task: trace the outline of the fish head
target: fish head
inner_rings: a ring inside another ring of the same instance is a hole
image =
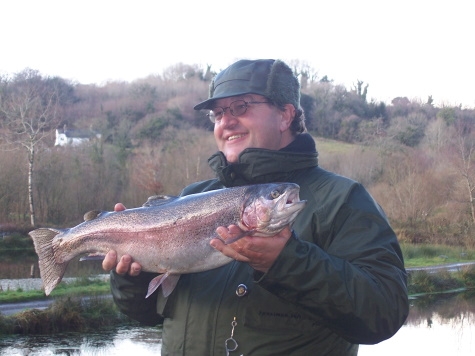
[[[292,224],[300,212],[306,205],[306,201],[300,200],[299,195],[300,188],[297,184],[291,183],[273,183],[271,184],[262,184],[249,187],[244,202],[240,224],[240,228],[246,231],[253,231],[253,236],[272,236],[278,233],[285,227]]]

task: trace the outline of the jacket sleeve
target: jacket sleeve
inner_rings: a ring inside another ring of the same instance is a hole
[[[291,239],[267,274],[255,277],[260,285],[272,293],[303,308],[319,319],[323,318],[327,322],[327,326],[350,342],[360,344],[374,344],[393,336],[403,324],[407,316],[409,307],[408,303],[406,274],[401,251],[395,234],[382,211],[369,194],[361,185],[355,184],[344,203],[337,210],[332,222],[330,231],[325,233],[325,243],[318,243],[318,237],[312,242],[295,237]],[[318,234],[318,226],[313,226],[314,233]]]
[[[113,271],[110,274],[111,292],[115,303],[121,312],[131,318],[145,325],[154,326],[161,323],[164,319],[157,312],[157,293],[153,293],[149,298],[145,298],[148,288],[148,283],[157,275],[152,273],[142,272],[139,276],[133,277],[126,275],[122,276]]]

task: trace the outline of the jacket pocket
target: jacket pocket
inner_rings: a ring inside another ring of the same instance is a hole
[[[249,327],[258,329],[279,330],[287,330],[302,333],[313,333],[317,329],[322,326],[322,320],[318,320],[310,315],[303,309],[282,299],[277,297],[259,286],[254,285],[254,287],[243,306],[244,324]]]

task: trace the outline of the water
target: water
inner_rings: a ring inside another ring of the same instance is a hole
[[[428,305],[424,305],[425,301],[415,301],[411,308],[409,316],[405,324],[394,337],[375,345],[360,345],[359,356],[426,355],[436,356],[440,355],[463,356],[475,356],[475,295],[468,299],[461,294],[446,297]]]
[[[0,337],[0,355],[11,356],[23,356],[76,355],[106,356],[113,355],[137,355],[144,356],[153,355],[155,356],[160,354],[161,346],[161,333],[159,329],[155,327],[123,327],[112,330],[104,331],[94,333],[71,333],[37,336],[18,336]]]
[[[408,319],[399,332],[392,338],[375,345],[361,345],[359,356],[383,355],[388,356],[395,355],[432,355],[471,356],[475,355],[475,296],[468,297],[462,294],[454,294],[433,300],[421,299],[413,301]],[[144,356],[160,354],[161,346],[161,333],[159,328],[143,327],[121,327],[116,329],[92,333],[72,333],[42,336],[17,336],[0,337],[0,355],[29,355],[33,356],[54,355],[83,355],[87,356],[110,355],[137,355]]]
[[[19,279],[38,278],[40,277],[37,258],[27,258],[27,259],[15,262],[16,261],[7,261],[7,262],[0,260],[0,279]],[[104,272],[101,265],[103,261],[88,261],[80,262],[78,257],[72,260],[71,260],[65,273],[65,277],[81,277],[99,274],[103,274]]]

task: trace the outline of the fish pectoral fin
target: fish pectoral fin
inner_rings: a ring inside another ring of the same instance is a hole
[[[98,253],[92,253],[85,256],[82,256],[79,260],[80,262],[85,261],[100,261],[104,260],[105,256],[104,254]]]
[[[254,230],[250,230],[246,231],[241,231],[243,232],[237,235],[232,238],[228,239],[225,240],[218,236],[217,238],[224,242],[225,245],[228,245],[233,243],[246,236],[253,236],[256,231]]]
[[[157,290],[162,285],[162,292],[164,297],[168,297],[172,292],[178,282],[180,275],[169,274],[167,271],[166,273],[159,275],[151,280],[148,287],[148,291],[146,297],[147,298]]]

